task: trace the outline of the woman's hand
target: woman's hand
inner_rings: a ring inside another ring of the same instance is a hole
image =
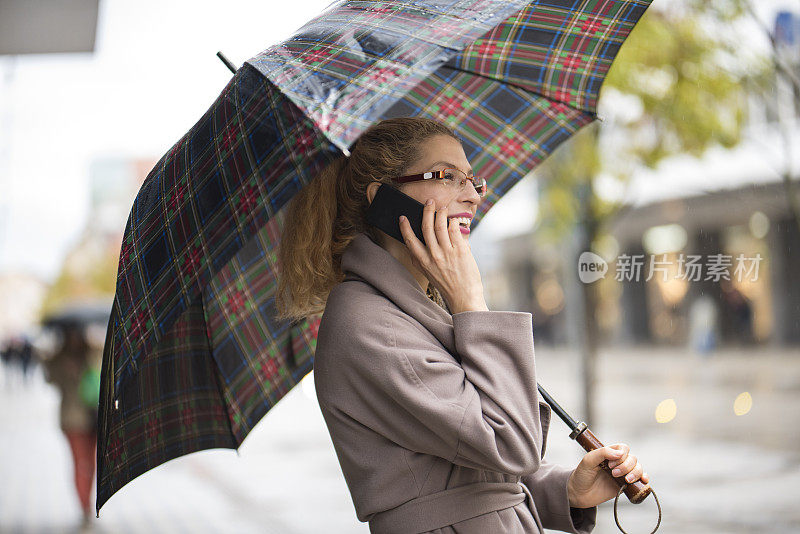
[[[590,451],[586,454],[571,475],[567,486],[570,506],[578,508],[590,508],[615,497],[620,487],[599,465],[606,459],[614,476],[625,476],[627,481],[631,483],[641,479],[644,484],[649,484],[649,478],[635,456],[631,454],[629,446],[623,443],[619,443]]]
[[[429,199],[423,210],[422,230],[425,240],[425,244],[417,238],[405,216],[400,218],[400,229],[414,266],[422,272],[433,286],[439,290],[453,315],[462,311],[488,310],[483,295],[483,288],[479,271],[468,242],[461,233],[458,223],[447,218],[447,206],[437,211],[433,199]]]

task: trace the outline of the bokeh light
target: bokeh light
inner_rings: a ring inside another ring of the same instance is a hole
[[[655,418],[658,423],[667,423],[671,421],[676,417],[677,407],[674,399],[670,398],[671,399],[666,399],[660,402],[656,408],[655,413]]]
[[[734,402],[734,413],[738,416],[744,415],[750,412],[752,405],[752,398],[749,392],[744,391],[737,396]]]

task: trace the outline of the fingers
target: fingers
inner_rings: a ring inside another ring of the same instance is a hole
[[[430,251],[431,256],[436,259],[441,257],[441,250],[434,226],[435,224],[436,206],[433,199],[429,199],[426,203],[423,209],[423,216],[421,225],[424,238],[427,246]]]
[[[599,466],[605,460],[611,461],[616,460],[618,464],[623,459],[624,452],[613,449],[610,447],[603,447],[587,452],[584,456],[581,462],[588,467],[594,468]]]
[[[628,445],[623,443],[618,443],[603,448],[607,453],[604,457],[609,459],[608,466],[613,468],[614,467],[625,461],[630,449]]]
[[[464,239],[460,229],[460,225],[453,220],[449,220],[448,225],[450,241],[453,247],[458,248],[463,246],[466,240]]]
[[[635,455],[630,454],[630,448],[625,444],[616,444],[606,448],[610,449],[609,454],[611,458],[608,463],[609,468],[612,468],[612,475],[616,477],[624,476],[626,481],[631,483],[641,478],[643,483],[648,483],[649,479],[643,471],[643,468]]]
[[[420,264],[426,261],[428,254],[424,243],[418,239],[411,227],[409,222],[406,217],[401,216],[399,223],[401,234],[407,247],[411,253],[412,259],[413,260]]]
[[[449,219],[448,218],[448,208],[446,206],[441,209],[436,211],[434,227],[437,240],[440,247],[445,250],[452,248],[448,228]]]
[[[613,475],[618,477],[624,475],[626,481],[630,483],[642,478],[643,474],[643,467],[636,461],[635,457],[630,457],[634,460],[629,463],[627,462],[616,468],[612,472]]]
[[[400,230],[406,244],[415,259],[422,265],[426,265],[431,262],[440,262],[443,258],[443,252],[454,247],[451,243],[447,206],[438,211],[434,200],[430,198],[423,208],[422,230],[425,243],[419,240],[411,229],[409,221],[400,218]],[[459,231],[457,223],[454,230]]]

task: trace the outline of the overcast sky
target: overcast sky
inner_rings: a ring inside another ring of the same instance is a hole
[[[67,250],[75,243],[86,221],[89,198],[88,183],[90,162],[103,157],[158,158],[190,128],[216,98],[231,74],[214,55],[220,49],[238,65],[287,36],[328,5],[330,0],[296,0],[289,2],[230,0],[226,3],[180,0],[141,0],[137,2],[109,0],[101,1],[95,54],[38,55],[0,58],[0,272],[29,272],[50,280],[55,275]],[[775,2],[757,1],[757,5],[767,21],[776,5],[797,9],[797,1]],[[484,221],[490,225],[494,209]]]

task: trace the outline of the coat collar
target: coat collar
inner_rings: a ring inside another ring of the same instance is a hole
[[[359,280],[372,286],[395,304],[398,308],[418,321],[428,330],[450,351],[454,349],[452,316],[444,309],[429,299],[409,270],[364,232],[355,237],[344,251],[341,262],[341,267],[346,280]]]
[[[445,310],[429,299],[412,275],[403,265],[365,233],[361,233],[354,238],[343,253],[341,265],[346,280],[355,280],[370,285],[390,300],[400,309],[415,319],[433,335],[450,354],[456,355],[452,316]],[[551,414],[551,410],[547,403],[540,400],[540,421],[543,429],[542,458],[544,455]]]

